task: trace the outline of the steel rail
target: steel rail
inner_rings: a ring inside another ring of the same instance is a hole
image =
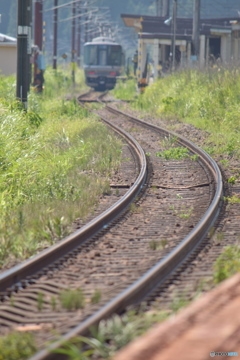
[[[132,136],[116,126],[108,122],[108,125],[114,128],[115,132],[119,134],[125,138],[134,150],[138,157],[140,164],[140,170],[137,179],[127,192],[115,203],[109,208],[84,226],[83,227],[47,249],[27,260],[0,274],[0,292],[4,293],[5,290],[19,285],[30,276],[32,276],[68,253],[96,234],[101,230],[105,228],[128,207],[138,194],[143,186],[144,186],[147,174],[147,166],[145,154],[142,148]]]
[[[105,106],[110,110],[117,114],[121,114],[142,125],[160,133],[164,136],[173,136],[177,138],[177,141],[199,156],[204,164],[213,175],[216,185],[216,191],[211,203],[207,211],[198,223],[187,236],[183,239],[179,245],[135,282],[100,309],[65,335],[58,341],[52,344],[49,349],[45,349],[39,352],[29,360],[54,360],[53,350],[61,347],[62,343],[71,339],[81,334],[85,334],[91,326],[98,324],[100,320],[106,318],[115,312],[119,312],[125,309],[128,305],[139,302],[145,297],[155,288],[164,282],[189,256],[198,246],[206,236],[209,231],[213,226],[217,219],[221,208],[223,197],[223,185],[221,173],[216,163],[206,152],[195,145],[190,141],[179,135],[131,116],[115,109],[110,106]],[[66,359],[63,357],[59,357],[59,360]],[[105,119],[104,121],[110,122]]]

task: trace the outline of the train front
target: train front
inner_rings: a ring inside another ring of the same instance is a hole
[[[122,68],[123,64],[123,54],[121,45],[117,44],[113,40],[105,38],[100,37],[92,40],[92,42],[85,43],[84,48],[84,66],[85,78],[86,84],[96,90],[100,90],[113,89],[116,83],[116,79],[121,73]]]

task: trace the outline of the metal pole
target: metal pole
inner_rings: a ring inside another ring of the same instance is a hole
[[[41,52],[42,50],[42,42],[43,44],[42,38],[43,28],[42,30],[43,24],[43,7],[42,0],[36,0],[35,7],[35,30],[34,34],[35,46],[36,44]]]
[[[76,68],[75,55],[76,52],[75,47],[75,32],[76,18],[75,20],[76,12],[76,3],[73,3],[72,6],[72,49],[71,53],[72,55],[71,59],[72,67],[72,81],[74,85],[75,83],[75,66]]]
[[[162,9],[161,16],[165,17],[169,17],[169,0],[162,0]]]
[[[29,80],[30,66],[31,44],[31,22],[32,16],[31,12],[32,8],[31,3],[32,0],[18,0],[18,18],[17,41],[17,76],[16,95],[17,99],[23,103],[25,109],[27,109],[27,97],[29,89]]]
[[[87,42],[88,40],[88,15],[85,15],[85,20],[84,35],[84,42]],[[87,14],[88,11],[87,8],[88,3],[86,1],[85,6],[86,6],[85,13]]]
[[[53,69],[57,70],[57,39],[58,21],[58,7],[57,9],[58,4],[58,0],[54,0],[54,6],[53,23]]]
[[[29,1],[29,6],[28,17],[29,17],[27,21],[29,25],[28,44],[28,61],[29,67],[28,74],[28,91],[30,91],[30,87],[32,80],[32,61],[31,63],[32,57],[32,27],[33,23],[32,8],[32,0]]]
[[[43,51],[42,50],[43,39],[43,7],[42,0],[36,0],[35,5],[35,18],[34,37],[34,44],[38,46],[39,52]],[[36,56],[38,56],[39,55],[35,55],[34,68],[34,79],[35,79],[37,72],[38,68],[37,70]]]
[[[159,16],[160,16],[161,12],[161,9],[160,11],[161,7],[161,3],[159,2],[162,0],[156,0],[156,15]]]
[[[44,28],[44,32],[43,29],[43,0],[36,0],[35,5],[35,25],[34,40],[36,47],[35,46],[34,63],[34,77],[33,84],[35,88],[35,90],[39,93],[41,93],[43,89],[44,77],[44,73],[45,67],[44,58],[42,53],[43,49],[43,32],[44,34],[44,39],[45,37],[45,25]]]
[[[193,55],[199,56],[199,48],[200,42],[199,35],[200,17],[200,11],[201,1],[199,0],[194,0],[194,4],[193,19],[193,32],[192,36],[193,42]]]
[[[81,48],[81,15],[80,17],[81,13],[81,9],[80,7],[81,5],[81,1],[79,1],[78,8],[78,13],[79,17],[78,18],[77,35],[77,63],[80,68],[81,63],[80,65]]]
[[[175,65],[176,47],[175,45],[176,41],[176,28],[177,10],[177,0],[174,0],[173,7],[173,23],[172,46],[172,68],[173,72],[175,69]]]

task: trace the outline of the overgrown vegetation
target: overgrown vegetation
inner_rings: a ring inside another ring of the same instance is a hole
[[[20,360],[29,359],[29,357],[33,355],[37,350],[32,334],[19,332],[16,331],[6,336],[2,337],[0,337],[0,360]]]
[[[162,157],[166,160],[175,159],[182,159],[188,157],[189,155],[188,149],[181,147],[173,147],[173,148],[166,150],[165,150],[161,152],[157,152],[156,155],[158,157]]]
[[[240,196],[237,194],[235,194],[231,197],[225,197],[224,200],[230,202],[228,203],[233,204],[240,203]]]
[[[122,316],[115,315],[107,320],[102,320],[99,324],[98,328],[92,328],[92,338],[80,337],[76,338],[71,342],[67,342],[62,349],[52,351],[55,353],[63,353],[69,356],[69,360],[77,360],[104,359],[110,359],[115,353],[119,349],[126,345],[136,337],[142,335],[150,326],[167,318],[168,313],[164,311],[160,312],[155,311],[137,314],[135,311],[131,311]]]
[[[116,86],[112,92],[114,93],[115,98],[123,100],[132,100],[137,97],[137,91],[136,93],[137,88],[136,81],[135,79],[132,79],[125,82],[121,81],[123,80],[118,80]]]
[[[222,67],[203,71],[192,69],[177,72],[169,76],[161,78],[152,85],[146,88],[145,92],[137,98],[134,104],[134,108],[142,109],[160,117],[170,118],[173,117],[187,123],[191,123],[197,127],[208,131],[211,135],[209,137],[209,147],[212,153],[222,153],[231,156],[240,154],[240,142],[239,138],[240,126],[240,105],[239,101],[240,85],[240,73],[238,67],[230,69]]]
[[[83,308],[85,304],[85,298],[82,289],[78,288],[80,289],[67,289],[61,292],[60,295],[60,299],[62,307],[63,307],[70,311],[73,310],[75,310]]]
[[[227,246],[222,254],[219,256],[214,265],[214,279],[215,283],[218,283],[228,278],[236,273],[240,271],[240,247],[236,245],[232,246]]]
[[[45,89],[42,95],[31,93],[29,99],[29,107],[26,113],[22,107],[21,103],[15,101],[15,84],[13,78],[0,77],[0,207],[1,211],[0,226],[0,265],[11,263],[27,258],[65,236],[70,232],[70,225],[76,218],[85,216],[93,207],[99,195],[109,190],[108,178],[113,168],[117,167],[121,151],[121,144],[95,117],[77,105],[73,92],[68,95],[70,100],[66,100],[66,93],[69,89],[70,81],[62,72],[56,74],[49,70],[45,74]],[[77,81],[84,83],[81,76]],[[74,90],[79,94],[79,89]]]

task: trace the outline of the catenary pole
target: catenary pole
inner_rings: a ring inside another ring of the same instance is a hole
[[[38,48],[39,52],[42,52],[43,38],[43,7],[42,0],[36,0],[35,5],[35,13],[34,32],[34,43]],[[37,73],[37,69],[38,71],[36,60],[34,63],[34,80],[35,78]]]
[[[76,16],[75,18],[76,12],[76,3],[73,3],[72,6],[72,43],[71,56],[72,74],[72,81],[74,85],[75,83],[75,73],[76,61],[75,57],[76,53],[75,45],[76,25]]]
[[[156,0],[156,15],[159,16],[160,16],[161,12],[161,1],[163,0]]]
[[[33,25],[32,0],[29,1],[28,21],[27,21],[29,25],[28,44],[28,62],[29,66],[28,73],[28,91],[30,91],[30,87],[32,80],[32,66],[31,62],[32,56],[32,37]]]
[[[194,0],[193,19],[193,31],[192,35],[193,45],[193,55],[195,55],[198,59],[199,54],[199,50],[200,40],[199,36],[200,20],[200,14],[201,0]]]
[[[80,65],[81,49],[81,1],[79,1],[78,6],[78,13],[79,17],[78,18],[77,35],[77,63],[80,68],[81,63]]]
[[[87,10],[88,4],[86,0],[85,7],[86,5],[85,12],[85,20],[84,35],[84,42],[86,43],[88,40],[88,14],[87,16],[88,12],[88,8]]]
[[[53,69],[57,70],[57,40],[58,22],[58,0],[54,0],[54,4],[53,21]]]
[[[32,11],[32,0],[18,0],[18,17],[17,40],[17,75],[16,96],[23,104],[25,109],[27,109],[27,97],[29,89],[30,60],[31,50],[31,33]]]
[[[176,61],[175,56],[176,58],[176,35],[177,17],[177,0],[174,0],[173,5],[173,26],[172,43],[172,68],[173,72],[175,69],[175,65]]]
[[[169,17],[169,0],[162,0],[162,9],[161,16],[165,17]]]
[[[35,22],[34,35],[34,39],[35,45],[37,45],[39,49],[39,51],[42,51],[43,39],[43,5],[42,0],[36,0],[35,5]]]
[[[156,10],[157,16],[168,17],[169,17],[169,0],[156,0]]]

